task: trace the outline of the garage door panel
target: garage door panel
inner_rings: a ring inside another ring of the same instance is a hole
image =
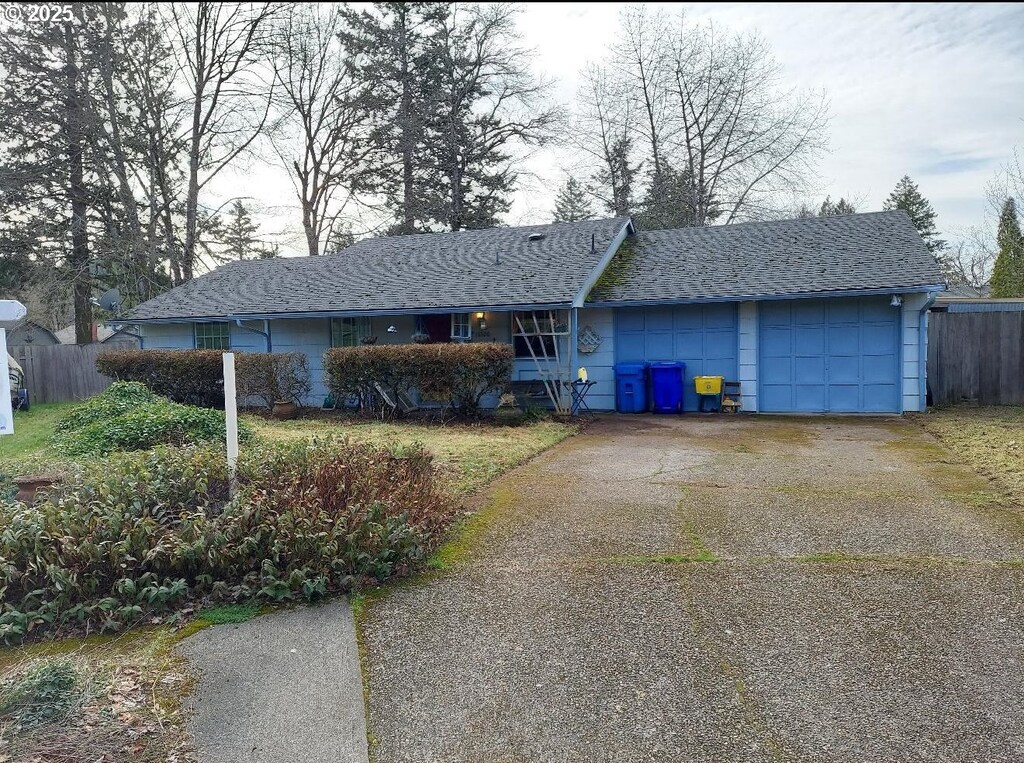
[[[652,331],[670,331],[673,329],[674,317],[672,310],[664,308],[652,308],[646,313],[644,329],[649,332]]]
[[[892,357],[884,355],[865,355],[862,359],[862,381],[866,384],[878,384],[895,385],[892,366]]]
[[[836,324],[851,323],[855,324],[860,322],[860,305],[859,300],[836,299],[830,301],[827,307],[828,313],[828,320],[830,324]]]
[[[859,384],[855,383],[849,385],[835,384],[830,384],[829,389],[829,411],[851,413],[861,410],[861,389]]]
[[[703,332],[697,331],[688,331],[684,332],[677,332],[675,340],[675,351],[673,357],[681,357],[698,358],[702,356],[704,351],[704,336]]]
[[[647,332],[644,336],[644,360],[659,361],[671,360],[674,356],[673,345],[673,334],[668,332]]]
[[[644,311],[633,309],[623,309],[616,312],[616,328],[619,335],[623,335],[643,332],[645,327]]]
[[[866,354],[877,355],[890,355],[896,353],[896,342],[895,333],[891,325],[877,324],[867,324],[862,326],[861,347]]]
[[[826,337],[824,329],[820,326],[794,326],[792,331],[793,341],[793,352],[797,355],[807,356],[824,354],[826,345]]]
[[[792,329],[789,327],[764,327],[761,333],[761,348],[762,354],[766,357],[790,357],[793,351],[792,340]]]
[[[863,387],[863,411],[870,412],[884,413],[893,411],[892,402],[896,397],[897,393],[897,386],[894,384],[865,384]]]
[[[705,348],[704,357],[709,360],[724,361],[735,364],[736,354],[735,344],[736,340],[735,330],[726,330],[717,329],[706,331],[704,335]]]
[[[826,380],[826,366],[824,357],[798,357],[793,360],[793,376],[792,381],[798,384],[824,384]]]
[[[818,301],[810,301],[798,306],[794,305],[791,312],[793,325],[815,325],[822,324],[825,319],[825,306],[824,302]]]
[[[829,326],[828,337],[828,353],[833,356],[840,355],[858,355],[860,351],[860,326],[836,326]]]
[[[795,391],[794,398],[794,410],[801,412],[822,412],[826,410],[826,389],[825,385],[804,385],[798,384],[793,386]]]
[[[828,360],[828,378],[830,383],[837,384],[859,384],[861,376],[861,358],[857,356],[840,356],[832,355]],[[821,360],[824,365],[826,358],[822,357]]]
[[[788,304],[764,303],[758,307],[769,317],[759,327],[759,377],[761,381],[761,410],[768,412],[898,412],[899,311],[889,306],[887,297],[805,301],[795,300]]]
[[[703,327],[706,329],[735,329],[737,326],[737,312],[734,304],[728,303],[710,305],[703,307]]]

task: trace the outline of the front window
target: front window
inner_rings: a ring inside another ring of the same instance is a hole
[[[365,317],[344,317],[331,319],[331,347],[352,347],[359,346],[365,338],[369,337],[371,332],[370,318]]]
[[[195,349],[212,350],[230,350],[230,324],[226,322],[195,323]]]
[[[470,340],[472,335],[471,326],[471,315],[468,313],[453,313],[451,316],[451,338],[457,340]]]
[[[535,312],[513,312],[512,328],[514,355],[516,359],[547,358],[553,358],[555,354],[555,348],[556,336],[563,327],[557,324],[557,320],[550,311],[539,311]]]

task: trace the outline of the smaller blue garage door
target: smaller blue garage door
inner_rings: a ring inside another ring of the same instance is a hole
[[[663,361],[680,361],[686,363],[686,377],[684,389],[684,409],[697,410],[697,400],[692,379],[699,375],[721,375],[730,380],[737,379],[738,331],[738,316],[736,303],[716,303],[707,305],[679,305],[662,307],[624,308],[615,310],[615,348],[616,362]]]
[[[890,306],[888,297],[762,302],[759,307],[759,362],[760,410],[767,412],[858,412],[899,413],[899,310]]]

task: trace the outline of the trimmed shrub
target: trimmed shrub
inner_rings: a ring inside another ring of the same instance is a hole
[[[430,455],[417,448],[398,453],[342,440],[261,447],[244,453],[240,460],[236,495],[229,499],[226,462],[220,449],[160,447],[146,452],[120,454],[85,466],[34,508],[14,503],[0,504],[0,640],[14,643],[38,631],[58,627],[116,630],[142,619],[173,611],[191,599],[220,602],[308,600],[402,573],[423,559],[455,512],[455,504],[435,483]]]
[[[160,444],[182,445],[226,441],[224,414],[219,411],[174,403],[156,394],[138,382],[115,382],[106,391],[77,405],[55,424],[51,443],[55,449],[67,456],[96,455],[118,450],[141,450]],[[239,422],[239,439],[245,441],[251,437],[251,429],[243,422]]]
[[[325,354],[324,361],[327,385],[337,401],[356,396],[363,408],[370,407],[375,397],[375,383],[386,389],[408,393],[418,389],[422,398],[439,401],[444,407],[455,408],[462,416],[479,414],[481,398],[490,393],[499,393],[505,389],[511,376],[513,353],[510,346],[493,343],[466,344],[440,343],[424,345],[389,345],[331,349]]]
[[[236,355],[236,392],[239,400],[258,399],[268,408],[272,408],[275,402],[288,401],[301,405],[303,398],[310,392],[311,386],[308,362],[304,353],[295,352],[291,353],[240,353]]]
[[[97,371],[118,381],[129,381],[140,382],[154,392],[176,402],[210,408],[224,408],[222,351],[213,350],[119,350],[100,353],[97,357],[96,364]]]

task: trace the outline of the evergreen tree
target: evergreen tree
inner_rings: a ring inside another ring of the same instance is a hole
[[[693,198],[694,188],[687,173],[674,170],[663,161],[660,170],[652,174],[651,181],[639,205],[635,219],[641,229],[650,230],[689,227],[695,225]],[[711,212],[708,219],[717,218],[717,213]]]
[[[909,176],[903,176],[882,206],[886,210],[902,209],[908,214],[931,253],[938,256],[947,245],[946,241],[940,239],[935,223],[936,213],[930,203],[920,192],[917,186]]]
[[[277,246],[267,246],[258,235],[259,226],[253,222],[249,211],[240,200],[235,200],[232,204],[227,222],[220,224],[217,237],[221,245],[220,257],[226,260],[241,260],[270,258],[277,255]]]
[[[828,195],[818,211],[818,216],[822,217],[847,215],[856,213],[856,208],[852,203],[841,197],[838,201],[832,202]]]
[[[590,195],[581,183],[573,177],[569,177],[556,196],[553,222],[572,222],[593,219],[593,213]]]
[[[624,135],[610,143],[605,159],[606,163],[593,175],[596,187],[608,189],[609,195],[602,195],[607,210],[616,216],[626,216],[632,212],[634,187],[640,166],[631,164],[632,141],[629,136]]]
[[[1009,197],[1004,204],[1000,216],[997,235],[998,253],[990,282],[992,298],[1024,297],[1024,238],[1021,231],[1014,198]]]
[[[341,251],[352,245],[355,241],[355,237],[352,231],[350,224],[337,218],[332,225],[328,237],[325,251],[329,254],[333,254]]]

